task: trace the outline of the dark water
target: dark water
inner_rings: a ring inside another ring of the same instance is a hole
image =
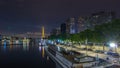
[[[59,68],[55,65],[59,65],[54,62],[45,54],[44,47],[39,46],[35,45],[12,45],[4,46],[6,45],[2,46],[0,44],[0,68],[9,68],[7,67],[12,68],[30,68],[28,67],[33,68]]]

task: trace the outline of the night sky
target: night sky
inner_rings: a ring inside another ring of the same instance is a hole
[[[41,31],[41,26],[45,26],[45,32],[49,33],[51,30],[52,29],[60,26],[60,24],[64,22],[67,18],[72,17],[76,17],[80,16],[89,15],[92,13],[101,11],[105,10],[106,11],[115,11],[117,15],[117,17],[120,17],[120,0],[0,0],[0,32],[8,32],[36,32]]]

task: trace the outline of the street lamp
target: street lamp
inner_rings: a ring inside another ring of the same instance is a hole
[[[116,47],[117,49],[117,44],[116,44],[112,42],[113,43],[108,44],[111,46],[109,47],[115,48],[115,52],[117,52]]]
[[[88,47],[87,49],[88,42],[87,44],[88,40],[87,37],[85,41],[86,47],[86,55],[87,57],[87,53]]]
[[[110,47],[114,48],[116,53],[117,53],[117,44],[115,43],[110,43],[110,45],[109,43]],[[118,61],[117,62],[119,61],[119,56],[118,59],[114,60],[114,62]]]
[[[116,44],[114,43],[110,43],[110,47],[116,47]]]

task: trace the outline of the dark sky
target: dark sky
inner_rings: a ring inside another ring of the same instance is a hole
[[[0,0],[0,32],[4,31],[15,32],[30,32],[41,31],[41,27],[42,25],[45,26],[45,29],[47,33],[51,31],[51,29],[58,27],[62,23],[69,17],[76,17],[86,15],[90,15],[91,13],[105,10],[106,11],[115,11],[117,13],[117,17],[120,17],[120,0]]]

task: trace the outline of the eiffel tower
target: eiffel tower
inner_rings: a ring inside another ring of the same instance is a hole
[[[44,27],[43,25],[42,27],[42,39],[44,39],[45,38]]]

